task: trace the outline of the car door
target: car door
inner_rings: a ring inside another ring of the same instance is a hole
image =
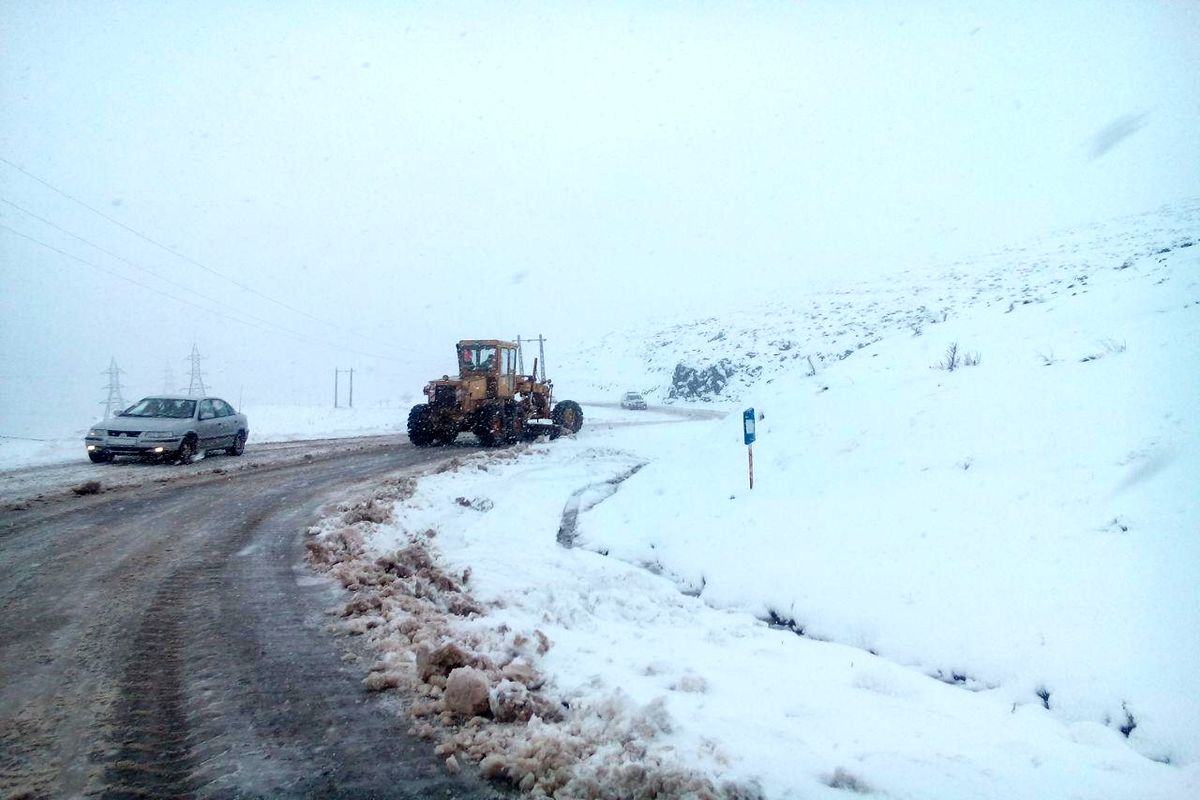
[[[239,427],[235,410],[223,400],[214,398],[213,402],[219,422],[220,446],[225,447],[232,446]]]
[[[199,402],[197,432],[200,442],[200,450],[220,447],[221,431],[221,425],[213,400],[206,398]]]

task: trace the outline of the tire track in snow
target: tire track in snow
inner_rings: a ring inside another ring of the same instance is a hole
[[[568,500],[563,510],[557,535],[557,542],[563,547],[572,548],[575,541],[579,514],[589,510],[615,494],[621,484],[642,469],[648,462],[641,462],[629,469],[607,480],[587,485],[575,491]]]

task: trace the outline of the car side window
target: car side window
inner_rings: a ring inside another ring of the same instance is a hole
[[[208,399],[200,401],[199,414],[199,419],[204,420],[211,419],[217,416],[213,401]]]
[[[236,412],[229,404],[222,400],[215,398],[213,402],[218,416],[224,417],[229,416],[233,416]]]

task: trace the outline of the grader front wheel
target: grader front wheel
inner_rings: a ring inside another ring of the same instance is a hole
[[[426,447],[434,444],[434,423],[433,412],[428,404],[417,404],[410,411],[407,424],[409,437],[412,444],[418,447]]]
[[[583,411],[577,402],[566,400],[556,404],[551,414],[552,420],[555,426],[551,431],[550,438],[555,439],[565,431],[571,434],[577,433],[583,425]]]

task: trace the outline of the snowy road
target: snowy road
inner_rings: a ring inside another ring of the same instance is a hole
[[[104,491],[126,490],[152,483],[176,483],[216,475],[305,462],[333,455],[400,446],[407,447],[407,437],[401,434],[259,443],[251,441],[243,457],[232,457],[222,454],[210,455],[187,466],[123,459],[113,464],[93,464],[88,462],[81,446],[76,460],[0,470],[0,510],[17,510],[54,504],[73,497],[72,488],[88,481],[99,481]]]
[[[406,733],[405,719],[362,690],[360,668],[345,664],[343,642],[323,630],[335,594],[326,581],[312,577],[302,562],[303,530],[322,504],[345,494],[347,488],[474,447],[419,451],[393,436],[375,441],[287,450],[297,456],[214,458],[185,469],[136,465],[102,469],[100,475],[126,477],[123,489],[84,497],[45,488],[42,502],[12,503],[0,520],[0,796],[63,797],[98,794],[103,797],[159,796],[494,797],[495,792],[473,779],[450,778],[428,748]],[[62,468],[58,484],[69,484],[92,466]]]

